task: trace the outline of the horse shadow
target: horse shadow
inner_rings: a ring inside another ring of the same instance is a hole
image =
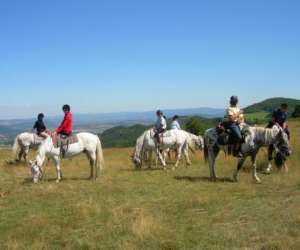
[[[68,181],[92,181],[94,180],[89,177],[63,177],[61,180],[61,182]],[[53,177],[51,178],[44,177],[39,183],[47,183],[56,182],[57,179]],[[23,180],[22,185],[26,185],[33,184],[32,178],[28,177]],[[100,178],[99,176],[98,178]]]
[[[123,171],[137,172],[144,171],[142,172],[147,171],[161,171],[164,169],[162,168],[153,168],[146,167],[142,168],[133,168],[123,169]]]
[[[174,179],[180,181],[200,182],[207,182],[212,183],[210,177],[202,176],[197,177],[193,176],[174,176]],[[217,177],[216,181],[214,182],[221,182],[234,183],[234,181],[229,177]]]

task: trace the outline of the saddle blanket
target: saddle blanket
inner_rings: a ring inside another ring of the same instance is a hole
[[[52,139],[54,147],[57,148],[67,145],[68,146],[70,145],[78,142],[78,138],[77,134],[72,134],[69,136],[57,134],[53,135],[52,134]]]

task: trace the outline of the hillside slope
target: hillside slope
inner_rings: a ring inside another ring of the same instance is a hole
[[[291,114],[294,110],[297,105],[300,105],[300,100],[290,98],[276,97],[274,98],[270,98],[260,102],[256,103],[245,108],[244,107],[244,112],[247,113],[251,113],[260,112],[264,111],[269,113],[273,111],[274,109],[278,108],[281,104],[282,103],[287,103],[289,107],[289,113]]]

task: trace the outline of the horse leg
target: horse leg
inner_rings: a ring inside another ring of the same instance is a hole
[[[23,155],[24,149],[23,151],[23,147],[22,147],[19,152],[18,155],[17,159],[15,160],[19,162],[20,161],[21,161]]]
[[[29,151],[29,147],[27,147],[24,149],[23,156],[26,163],[27,163],[27,158]]]
[[[257,153],[256,153],[251,156],[252,164],[252,172],[253,178],[256,183],[261,183],[261,181],[257,175],[256,166],[256,157]]]
[[[53,159],[56,167],[56,171],[57,175],[56,183],[59,183],[61,181],[62,177],[62,175],[60,167],[60,160],[58,156],[55,156]]]
[[[233,181],[236,182],[238,181],[238,175],[239,171],[242,167],[245,160],[244,156],[242,159],[241,157],[238,161],[237,169],[234,171],[233,176]]]
[[[215,161],[218,153],[218,151],[216,155],[215,152],[214,148],[210,147],[208,147],[208,160],[210,172],[210,177],[211,181],[216,181],[217,179],[215,172]]]
[[[183,150],[182,146],[179,146],[177,149],[177,159],[174,167],[172,168],[173,170],[177,167],[178,167],[181,157],[182,152]]]
[[[271,173],[272,165],[272,161],[273,157],[272,156],[274,147],[272,146],[274,145],[270,145],[268,148],[268,166],[266,170],[265,171],[266,174],[270,174]]]
[[[96,180],[98,175],[98,170],[96,166],[96,153],[94,152],[90,154],[90,162],[92,177],[95,181]]]
[[[162,154],[161,154],[159,149],[157,149],[156,154],[157,152],[157,156],[163,166],[164,169],[166,169],[166,164],[162,156]]]
[[[187,146],[184,150],[184,154],[186,161],[187,165],[191,165],[191,161],[189,157],[188,151],[188,147]]]

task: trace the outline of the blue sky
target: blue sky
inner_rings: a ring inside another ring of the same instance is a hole
[[[124,1],[76,0],[44,1],[0,0],[0,81],[1,87],[0,110],[0,118],[35,116],[36,112],[45,111],[52,115],[60,112],[61,104],[70,103],[74,112],[97,112],[153,110],[157,108],[179,108],[207,106],[212,107],[225,107],[231,94],[239,95],[242,107],[275,95],[300,99],[300,61],[300,0],[254,0],[250,1],[230,0],[190,1],[162,0],[158,1],[128,0]]]

